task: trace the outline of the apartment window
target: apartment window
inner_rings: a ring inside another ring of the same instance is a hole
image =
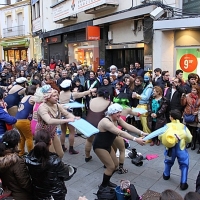
[[[21,0],[16,0],[16,2],[19,2],[23,0]]]
[[[32,6],[32,20],[34,20],[40,17],[40,2],[39,1],[37,2],[33,5]]]
[[[13,16],[9,15],[7,17],[7,28],[11,28],[12,26],[12,17]]]
[[[18,26],[23,25],[23,16],[22,12],[18,13],[17,16]]]
[[[11,4],[11,0],[7,0],[6,2],[8,5]]]

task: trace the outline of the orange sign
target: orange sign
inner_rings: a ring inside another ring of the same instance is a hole
[[[192,54],[185,54],[181,57],[180,61],[180,65],[181,69],[185,72],[190,72],[188,73],[192,72],[197,68],[198,62],[197,57]]]
[[[86,40],[100,40],[100,27],[96,26],[87,26],[86,29]]]

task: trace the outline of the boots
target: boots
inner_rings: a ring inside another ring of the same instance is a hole
[[[141,160],[143,160],[143,156],[142,155],[138,155],[136,149],[132,149],[132,153],[131,151],[128,155],[132,160],[132,163],[136,165],[137,166],[142,166],[143,165],[143,161]]]
[[[137,152],[135,148],[133,148],[131,153],[130,151],[128,154],[129,158],[134,159],[132,158],[136,158],[137,154]]]

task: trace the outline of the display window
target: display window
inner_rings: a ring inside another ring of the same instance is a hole
[[[5,49],[4,52],[4,57],[6,61],[12,61],[13,63],[17,61],[23,60],[27,60],[28,59],[27,50],[28,49]]]
[[[99,42],[97,41],[86,41],[88,42],[72,43],[68,44],[68,48],[69,50],[68,54],[69,58],[69,62],[72,63],[72,62],[81,63],[81,65],[85,66],[86,64],[89,68],[90,65],[92,68],[92,70],[96,71],[99,65]]]

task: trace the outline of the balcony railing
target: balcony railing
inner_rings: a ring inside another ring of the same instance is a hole
[[[17,26],[3,29],[3,36],[4,38],[18,36],[24,36],[25,34],[25,25],[19,25],[21,26]]]

